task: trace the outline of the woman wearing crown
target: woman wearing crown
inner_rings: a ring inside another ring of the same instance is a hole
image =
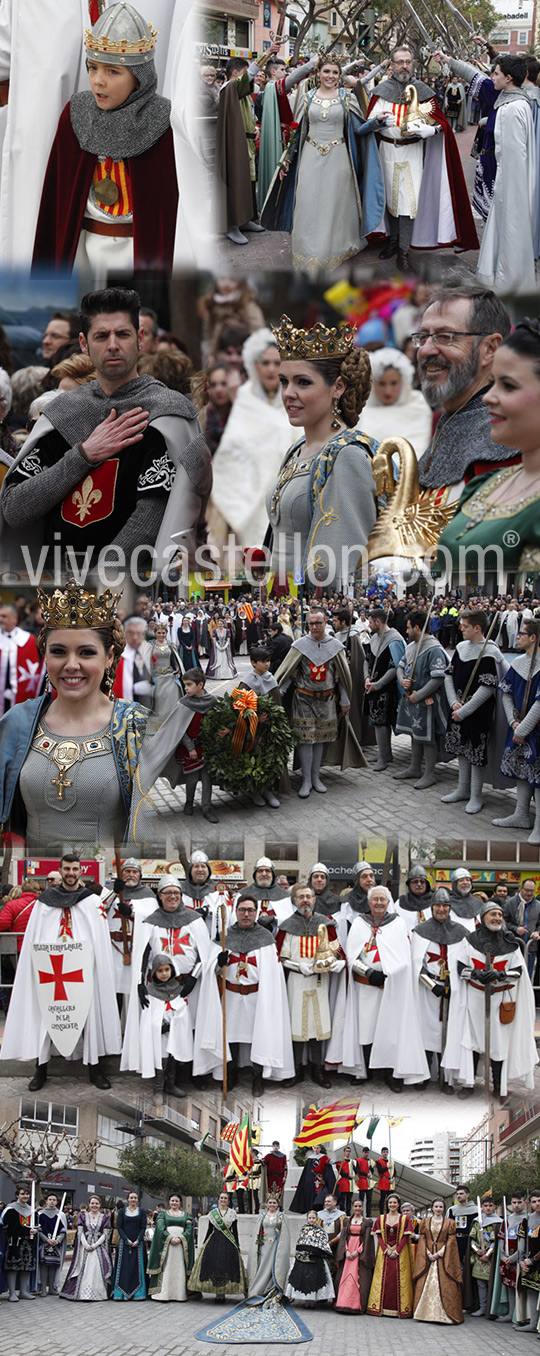
[[[367,234],[377,229],[384,214],[385,202],[384,184],[376,140],[371,136],[376,124],[364,119],[354,93],[340,86],[341,66],[334,56],[321,59],[318,88],[305,93],[299,123],[279,164],[269,190],[260,220],[267,229],[292,232],[293,261],[296,268],[315,277],[333,269],[363,248]],[[386,121],[386,115],[382,113],[379,121]]]
[[[90,89],[74,94],[62,112],[46,172],[36,232],[33,259],[33,268],[71,272],[74,266],[95,276],[97,286],[104,286],[108,275],[154,270],[169,275],[172,268],[178,195],[169,101],[156,94],[157,81],[154,60],[157,33],[132,6],[122,1],[107,8],[84,38]]]
[[[55,699],[49,694],[15,706],[0,720],[0,822],[25,839],[30,853],[56,856],[62,853],[66,840],[88,855],[123,840],[130,811],[132,789],[149,712],[135,704],[111,697],[116,665],[124,645],[123,629],[115,614],[119,598],[108,590],[100,597],[71,582],[49,596],[37,590],[44,622],[38,641]]]
[[[371,371],[368,353],[354,346],[354,330],[347,324],[335,330],[318,323],[310,330],[296,329],[286,315],[274,330],[281,359],[280,379],[283,402],[292,428],[302,433],[286,454],[276,484],[266,500],[271,532],[265,541],[272,546],[271,566],[280,592],[288,592],[295,571],[300,564],[311,587],[321,584],[330,589],[344,589],[355,571],[377,515],[376,492],[370,463],[377,444],[356,427],[371,389]]]

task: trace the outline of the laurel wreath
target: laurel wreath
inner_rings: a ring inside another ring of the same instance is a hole
[[[259,722],[253,746],[237,757],[233,751],[233,738],[238,716],[230,696],[226,695],[218,699],[204,718],[201,729],[201,737],[205,753],[205,762],[212,782],[224,789],[248,793],[274,787],[286,769],[289,755],[294,745],[294,738],[283,708],[270,698],[259,696],[257,709],[259,717]],[[225,728],[230,732],[224,737],[220,737],[218,731]],[[264,714],[267,720],[261,722],[260,717]]]

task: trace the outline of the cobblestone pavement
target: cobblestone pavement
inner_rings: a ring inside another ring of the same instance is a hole
[[[157,1315],[150,1302],[134,1304],[127,1310],[120,1304],[109,1303],[105,1309],[95,1305],[89,1310],[83,1303],[71,1303],[69,1307],[52,1298],[38,1299],[17,1311],[2,1297],[0,1332],[0,1356],[26,1356],[33,1351],[42,1356],[52,1353],[56,1356],[97,1356],[154,1356],[180,1356],[209,1350],[209,1345],[195,1340],[195,1332],[224,1314],[228,1306],[216,1305],[210,1298],[199,1302],[189,1301],[181,1306],[160,1304]],[[303,1311],[299,1306],[298,1311],[313,1334],[313,1342],[287,1348],[293,1356],[308,1352],[313,1356],[328,1356],[329,1352],[350,1349],[352,1337],[355,1349],[368,1356],[407,1356],[431,1355],[436,1350],[438,1356],[472,1356],[481,1353],[491,1356],[515,1356],[538,1350],[532,1332],[525,1335],[511,1327],[466,1316],[464,1325],[454,1328],[390,1319],[356,1318],[327,1310]],[[272,1344],[249,1345],[261,1356],[274,1356],[277,1348]],[[226,1355],[241,1350],[237,1345],[227,1344],[222,1349]]]
[[[262,270],[292,269],[292,251],[290,234],[283,232],[264,232],[250,235],[246,246],[236,246],[221,236],[216,243],[215,250],[216,269],[224,269],[227,273],[238,274]],[[412,256],[416,271],[430,281],[437,281],[441,275],[458,266],[466,272],[474,272],[479,251],[469,251],[464,255],[456,255],[451,248],[427,252],[413,251]],[[349,273],[352,267],[357,282],[366,281],[374,275],[384,278],[392,277],[395,272],[395,263],[378,259],[378,246],[373,249],[367,249],[336,270],[335,277]],[[476,127],[470,127],[457,137],[468,193],[471,199],[474,180],[475,162],[469,155],[476,131]]]
[[[457,787],[457,761],[437,766],[437,783],[425,791],[416,791],[412,781],[395,781],[392,774],[409,764],[410,740],[406,734],[392,738],[394,762],[382,774],[371,771],[377,755],[370,748],[366,752],[368,766],[364,769],[342,771],[323,768],[323,779],[328,789],[327,796],[313,792],[307,799],[299,800],[300,772],[291,773],[291,794],[281,796],[280,809],[256,808],[247,797],[214,789],[213,806],[219,817],[219,826],[211,826],[203,819],[200,807],[200,790],[196,793],[194,817],[187,822],[183,814],[185,796],[182,787],[172,791],[167,781],[158,780],[152,794],[157,813],[153,833],[156,843],[190,850],[191,846],[206,844],[211,856],[227,856],[226,844],[245,833],[262,840],[271,837],[289,841],[291,836],[335,840],[337,853],[340,840],[369,837],[388,838],[395,841],[424,838],[440,839],[446,843],[492,839],[514,842],[516,835],[526,840],[527,832],[494,827],[491,820],[510,814],[515,806],[515,793],[485,787],[484,808],[479,814],[467,815],[463,802],[442,805],[440,798]],[[240,678],[249,665],[244,657],[236,657]],[[528,848],[527,860],[538,861],[540,850]],[[215,684],[216,696],[231,687],[232,683]]]

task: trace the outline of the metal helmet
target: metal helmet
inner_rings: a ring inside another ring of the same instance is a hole
[[[275,870],[274,864],[270,858],[265,856],[262,856],[256,861],[254,869],[254,873],[259,869],[269,869],[273,871]]]
[[[467,868],[461,867],[456,869],[452,872],[450,877],[451,881],[458,880],[466,878],[472,879],[470,871]]]
[[[364,860],[356,863],[353,873],[355,877],[359,875],[363,870],[367,869],[374,870],[370,862]]]
[[[142,877],[142,869],[139,861],[133,857],[129,858],[125,859],[122,865],[122,870],[126,868],[137,870]]]
[[[204,851],[200,850],[196,850],[191,854],[190,861],[190,866],[197,864],[203,864],[209,867],[209,859],[207,855]]]
[[[316,872],[325,874],[328,879],[329,877],[329,869],[325,864],[321,862],[316,862],[311,868],[309,873],[310,877]]]
[[[450,893],[446,887],[442,886],[437,888],[433,894],[431,901],[431,905],[432,909],[436,904],[441,904],[450,906],[452,903],[452,898]]]
[[[132,68],[146,64],[153,60],[158,33],[138,12],[135,8],[124,0],[108,7],[101,15],[92,29],[85,31],[85,48],[88,58],[93,61]]]
[[[172,887],[176,887],[181,891],[182,887],[181,882],[175,875],[162,875],[159,880],[157,887],[157,894],[159,895],[165,888]]]
[[[407,885],[413,880],[423,880],[429,883],[429,878],[426,869],[420,864],[415,864],[410,870],[406,879]]]

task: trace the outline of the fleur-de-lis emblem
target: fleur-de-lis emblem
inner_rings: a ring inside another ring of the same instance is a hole
[[[92,474],[85,478],[80,491],[76,490],[72,496],[72,503],[77,507],[77,515],[81,523],[89,516],[93,505],[99,503],[102,498],[102,492],[94,488]]]

